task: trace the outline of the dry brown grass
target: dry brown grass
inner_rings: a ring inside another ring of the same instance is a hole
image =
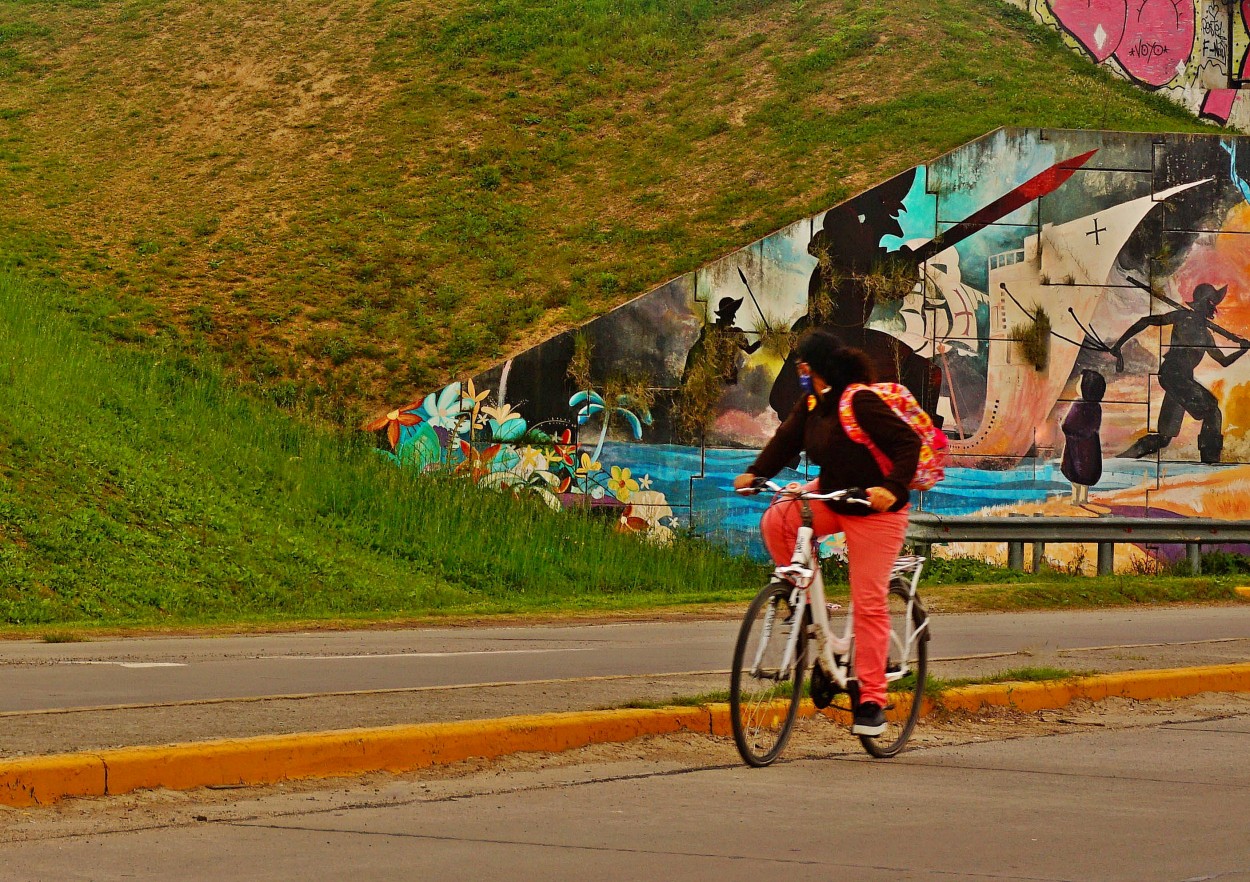
[[[0,252],[105,298],[121,326],[209,347],[246,379],[294,393],[346,422],[516,352],[722,254],[1001,124],[1082,125],[1087,105],[1127,128],[1184,128],[1184,123],[1143,106],[1130,89],[1075,69],[1077,99],[1035,100],[1049,70],[1074,67],[1066,50],[1021,40],[1019,26],[977,0],[951,2],[939,16],[875,0],[758,1],[703,23],[674,56],[656,62],[586,46],[598,69],[552,61],[539,50],[517,60],[489,50],[452,56],[438,44],[438,29],[448,20],[472,31],[475,0],[376,3],[371,0],[240,0],[229,5],[115,0],[90,8],[25,3],[0,6],[0,26],[36,26],[12,42],[22,62],[0,84],[0,176],[8,216],[0,220]],[[854,23],[875,20],[877,39],[827,67],[796,72]],[[996,86],[960,83],[993,65]]]

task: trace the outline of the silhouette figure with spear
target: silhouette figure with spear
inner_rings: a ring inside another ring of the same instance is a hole
[[[745,299],[725,296],[719,302],[714,323],[704,325],[688,353],[680,384],[685,387],[692,373],[701,362],[708,357],[707,350],[712,349],[712,358],[718,365],[724,361],[722,381],[729,386],[738,383],[738,368],[737,361],[728,350],[736,348],[750,356],[763,345],[760,340],[750,341],[746,331],[736,326],[736,316]],[[759,306],[748,284],[747,289],[758,312]],[[746,284],[745,276],[739,271],[742,281]]]
[[[1217,309],[1227,293],[1227,285],[1218,289],[1207,283],[1198,284],[1193,291],[1190,305],[1186,307],[1135,279],[1129,278],[1130,283],[1149,292],[1151,296],[1172,307],[1170,312],[1144,316],[1129,327],[1109,349],[1117,359],[1117,370],[1122,369],[1122,347],[1147,327],[1171,327],[1171,337],[1158,372],[1159,382],[1165,393],[1158,420],[1158,431],[1144,435],[1122,453],[1123,457],[1139,458],[1161,451],[1179,434],[1185,413],[1200,422],[1200,429],[1197,441],[1200,458],[1204,464],[1220,463],[1223,445],[1222,414],[1216,396],[1195,380],[1194,371],[1207,354],[1223,368],[1232,365],[1250,349],[1250,341],[1213,323]],[[1238,345],[1238,350],[1228,355],[1217,345],[1212,331]]]

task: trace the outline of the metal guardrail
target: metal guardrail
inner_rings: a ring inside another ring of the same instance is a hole
[[[1201,573],[1201,545],[1206,544],[1250,543],[1250,522],[1201,518],[1165,518],[1018,516],[995,517],[961,516],[946,517],[915,511],[911,516],[907,537],[915,544],[923,546],[948,542],[1006,542],[1008,546],[1008,567],[1024,570],[1024,544],[1032,544],[1034,569],[1040,564],[1046,543],[1098,543],[1097,571],[1100,576],[1113,573],[1114,545],[1118,543],[1186,544],[1191,570],[1195,575]]]

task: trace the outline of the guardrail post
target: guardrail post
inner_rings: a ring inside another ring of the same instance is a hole
[[[1035,542],[1032,546],[1032,570],[1035,574],[1040,572],[1044,559],[1045,543],[1041,542]]]
[[[1008,543],[1008,568],[1012,570],[1022,571],[1024,568],[1024,542],[1020,541],[1012,541]]]
[[[1114,543],[1108,542],[1099,542],[1097,546],[1097,574],[1101,576],[1112,575],[1114,571]]]
[[[1187,551],[1191,574],[1196,575],[1201,575],[1201,547],[1200,543],[1191,543],[1187,545]]]

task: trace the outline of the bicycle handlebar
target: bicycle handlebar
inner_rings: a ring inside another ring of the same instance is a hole
[[[860,488],[849,488],[825,492],[814,492],[803,490],[804,485],[797,482],[782,486],[769,479],[757,478],[749,488],[738,489],[734,492],[744,495],[754,495],[764,488],[778,494],[806,500],[837,501],[862,504],[867,506],[871,504],[864,490]]]

